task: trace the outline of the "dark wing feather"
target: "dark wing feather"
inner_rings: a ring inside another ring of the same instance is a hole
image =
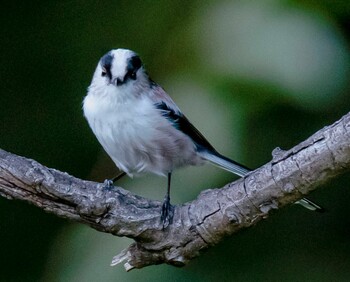
[[[181,112],[176,110],[172,108],[164,102],[156,103],[155,106],[156,108],[161,111],[162,115],[171,122],[174,127],[182,132],[192,139],[198,151],[211,151],[215,152],[215,149],[213,147],[205,138],[190,122]]]

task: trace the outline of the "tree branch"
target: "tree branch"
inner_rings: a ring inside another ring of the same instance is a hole
[[[303,142],[288,151],[284,151],[278,148],[273,151],[273,160],[243,178],[220,189],[205,190],[193,201],[175,207],[173,223],[163,230],[160,219],[161,203],[138,196],[118,187],[107,192],[100,183],[81,180],[62,172],[44,166],[35,161],[0,150],[0,195],[9,199],[22,199],[59,216],[87,224],[100,231],[133,238],[135,242],[128,248],[112,259],[112,265],[127,261],[124,265],[127,270],[144,267],[148,265],[164,263],[180,266],[185,264],[198,255],[201,250],[216,244],[225,237],[245,227],[249,227],[267,216],[269,212],[301,198],[321,184],[350,168],[350,112],[332,125],[322,129]]]

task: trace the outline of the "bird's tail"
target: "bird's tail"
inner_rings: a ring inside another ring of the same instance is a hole
[[[325,210],[325,209],[317,204],[306,198],[303,198],[295,202],[295,204],[298,204],[312,211],[320,212],[324,212]]]
[[[252,171],[248,168],[226,157],[219,154],[220,153],[204,152],[200,152],[201,156],[215,165],[230,172],[242,177],[248,174],[248,173]]]
[[[201,156],[205,159],[217,166],[230,172],[242,177],[246,175],[250,172],[252,171],[252,170],[216,152],[200,152]],[[324,210],[325,209],[310,200],[306,198],[303,198],[295,202],[295,204],[298,204],[312,211],[323,212]]]

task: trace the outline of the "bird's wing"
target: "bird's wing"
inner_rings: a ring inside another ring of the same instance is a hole
[[[156,109],[160,110],[162,115],[168,120],[169,120],[174,127],[182,132],[192,139],[198,151],[207,151],[216,152],[212,145],[208,142],[204,136],[194,127],[186,117],[180,110],[175,103],[163,89],[159,86],[155,85],[153,89],[153,94],[151,98],[153,102]]]

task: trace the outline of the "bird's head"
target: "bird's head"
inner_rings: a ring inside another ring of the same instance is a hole
[[[128,95],[139,95],[150,87],[151,82],[144,68],[140,57],[133,51],[126,49],[114,49],[105,54],[100,60],[96,68],[90,88],[91,89],[97,90],[104,92],[113,93],[113,95],[119,95],[123,96]]]

